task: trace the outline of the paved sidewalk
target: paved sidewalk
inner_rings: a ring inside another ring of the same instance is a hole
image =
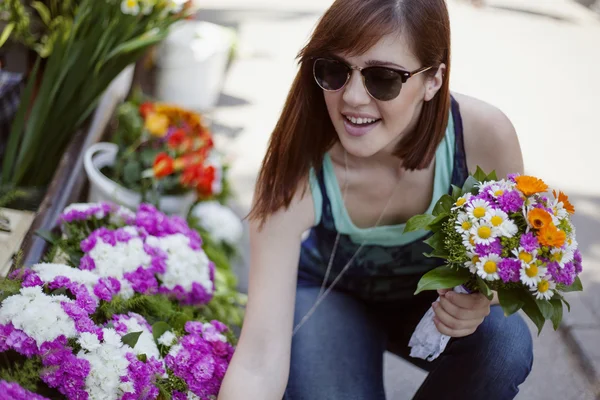
[[[533,372],[523,386],[518,399],[595,399],[600,390],[600,336],[600,186],[596,173],[600,170],[598,113],[600,109],[600,82],[597,73],[600,62],[600,16],[575,1],[561,0],[499,0],[486,2],[486,7],[475,9],[463,1],[450,1],[453,42],[452,90],[481,98],[499,107],[511,118],[518,132],[528,173],[537,174],[569,194],[577,210],[575,223],[584,260],[584,292],[567,296],[572,308],[559,332],[554,332],[548,324],[540,337],[535,338],[535,359]],[[247,212],[259,166],[270,134],[280,112],[296,68],[294,57],[306,40],[318,18],[332,0],[201,0],[200,18],[235,27],[239,36],[239,53],[229,72],[220,106],[211,115],[219,141],[233,158],[231,174],[241,213]],[[409,399],[425,377],[424,373],[389,354],[386,358],[386,389],[389,399]],[[243,266],[239,271],[244,288],[247,272]]]

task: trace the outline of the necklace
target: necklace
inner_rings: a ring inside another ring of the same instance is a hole
[[[314,305],[311,308],[304,316],[294,329],[292,336],[294,336],[297,332],[306,322],[310,318],[341,278],[344,273],[348,270],[354,260],[365,245],[367,240],[365,239],[362,241],[358,248],[328,288],[326,288],[326,282],[329,277],[339,242],[340,237],[340,233],[338,230],[334,244],[334,245],[320,290]],[[342,192],[342,206],[345,206],[346,193],[348,181],[347,153],[344,149],[344,186]],[[391,201],[394,196],[400,181],[398,180],[393,190],[377,220],[374,227],[379,226],[382,218],[391,203]]]

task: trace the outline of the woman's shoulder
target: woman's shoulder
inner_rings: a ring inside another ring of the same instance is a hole
[[[459,104],[461,117],[463,123],[464,143],[468,169],[473,173],[478,165],[486,172],[496,171],[499,178],[511,173],[523,173],[523,161],[517,133],[510,119],[498,108],[484,101],[463,94],[453,93],[453,96]]]

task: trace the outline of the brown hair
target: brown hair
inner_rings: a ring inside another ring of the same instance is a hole
[[[339,53],[351,55],[363,54],[387,34],[403,32],[412,44],[412,52],[426,66],[435,66],[429,72],[434,75],[441,62],[447,66],[442,86],[434,98],[424,104],[416,129],[401,140],[395,152],[407,169],[424,169],[431,163],[437,147],[442,140],[447,123],[450,104],[449,80],[450,62],[450,31],[448,11],[444,0],[336,0],[320,20],[309,42],[298,54],[300,69],[295,78],[280,117],[272,134],[257,182],[255,201],[249,217],[263,221],[271,214],[283,207],[288,207],[301,182],[305,181],[311,166],[317,170],[321,168],[324,155],[338,139],[328,113],[322,91],[314,81],[312,73],[312,59]]]

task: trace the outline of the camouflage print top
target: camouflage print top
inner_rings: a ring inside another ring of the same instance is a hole
[[[336,285],[336,290],[348,292],[362,299],[374,301],[399,300],[412,297],[418,281],[423,274],[441,264],[440,259],[426,257],[422,254],[432,249],[422,241],[428,237],[426,231],[403,233],[404,225],[384,226],[362,229],[353,224],[344,206],[341,191],[335,175],[329,155],[326,155],[320,172],[311,171],[311,189],[315,207],[316,220],[306,239],[302,243],[299,266],[299,279],[320,284],[323,280],[338,231],[340,232],[340,239],[328,281],[328,285],[333,281],[363,242],[366,243],[343,276]],[[445,135],[436,152],[435,178],[432,201],[427,212],[431,212],[438,198],[445,193],[451,192],[451,184],[462,186],[468,175],[464,148],[462,122],[457,101],[452,97],[451,113]]]

